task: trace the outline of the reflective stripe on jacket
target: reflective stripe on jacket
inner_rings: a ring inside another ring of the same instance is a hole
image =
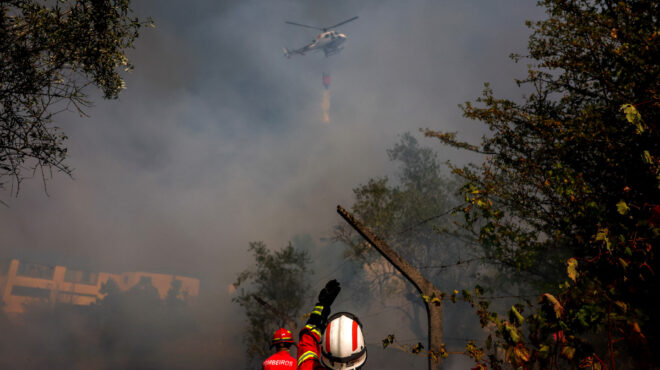
[[[320,363],[319,356],[319,349],[321,338],[321,332],[313,325],[306,325],[301,331],[298,345],[297,360],[297,368],[302,370],[327,369]]]

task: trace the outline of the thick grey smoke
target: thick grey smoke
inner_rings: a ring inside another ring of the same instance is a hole
[[[304,1],[282,0],[258,1],[149,1],[135,2],[137,15],[153,17],[157,28],[143,30],[131,57],[137,69],[126,77],[127,88],[117,101],[102,101],[93,93],[97,105],[89,110],[90,119],[63,112],[55,119],[69,136],[69,162],[75,170],[73,180],[57,174],[47,183],[48,197],[38,177],[25,183],[18,198],[0,195],[10,208],[0,207],[0,247],[7,255],[17,248],[79,255],[114,269],[135,270],[170,269],[202,276],[202,293],[213,298],[219,325],[232,335],[241,336],[237,308],[232,306],[226,288],[249,263],[248,241],[263,240],[272,248],[284,246],[294,235],[328,236],[333,225],[339,221],[334,206],[352,203],[352,188],[370,178],[392,172],[385,151],[403,132],[427,128],[459,132],[462,139],[477,140],[485,131],[462,118],[456,105],[479,96],[483,82],[490,81],[497,92],[516,96],[513,78],[524,75],[524,67],[508,60],[509,52],[524,52],[528,33],[522,22],[542,16],[532,1],[436,1],[424,0]],[[315,31],[283,24],[285,20],[323,26],[357,15],[361,18],[339,28],[349,36],[343,52],[326,60],[321,54],[285,59],[281,47],[300,47],[315,37]],[[331,124],[321,123],[322,71],[332,73]],[[222,350],[237,353],[226,361],[241,361],[242,351],[239,340],[226,343]],[[444,159],[465,161],[461,153],[438,147]],[[437,145],[431,139],[421,139],[423,145]],[[368,341],[379,342],[381,332]],[[374,354],[369,362],[378,363]]]

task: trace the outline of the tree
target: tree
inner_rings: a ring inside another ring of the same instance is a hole
[[[461,288],[461,279],[473,272],[478,264],[474,264],[468,269],[445,269],[461,261],[476,261],[475,249],[470,247],[470,241],[462,241],[456,233],[451,213],[463,203],[455,197],[456,186],[452,180],[444,175],[436,154],[432,149],[420,146],[413,135],[406,133],[387,153],[391,161],[399,165],[393,183],[386,177],[371,179],[353,190],[356,198],[351,213],[371,231],[392,246],[398,254],[438,287]],[[335,227],[335,238],[347,246],[346,257],[361,266],[359,278],[350,283],[364,282],[366,286],[353,290],[361,292],[362,299],[378,297],[375,301],[384,302],[382,297],[387,297],[386,304],[406,316],[411,330],[419,339],[427,335],[425,308],[417,290],[390,264],[377,253],[348,224],[342,223]]]
[[[130,71],[133,67],[125,56],[125,51],[132,47],[140,29],[145,23],[131,16],[130,0],[75,0],[48,2],[23,0],[11,0],[0,2],[0,189],[9,181],[13,193],[18,194],[22,180],[38,171],[43,179],[53,170],[71,174],[71,170],[64,162],[67,152],[65,144],[67,137],[58,127],[53,125],[53,116],[60,110],[73,110],[84,115],[84,109],[91,104],[85,92],[85,86],[94,85],[102,90],[105,98],[114,99],[125,86],[118,69]]]
[[[246,353],[251,362],[258,363],[270,355],[270,341],[273,333],[280,327],[287,327],[289,322],[299,316],[301,308],[306,301],[305,297],[309,288],[308,273],[308,267],[311,261],[306,251],[297,249],[290,243],[287,247],[274,251],[269,250],[263,242],[251,242],[248,249],[254,255],[255,267],[241,272],[233,286],[237,288],[242,287],[238,296],[232,299],[244,309],[248,322],[245,332]]]
[[[419,272],[419,270],[412,266],[381,239],[379,238],[364,226],[342,207],[338,204],[337,211],[342,217],[349,224],[377,250],[410,284],[414,285],[420,297],[425,303],[425,307],[427,315],[427,329],[429,354],[428,361],[429,369],[440,369],[442,365],[439,359],[446,357],[443,340],[443,329],[442,298],[444,294]],[[394,334],[383,340],[384,347],[394,343]],[[416,346],[410,350],[414,353],[419,353],[423,347],[420,341]]]
[[[165,302],[167,306],[174,307],[181,307],[186,304],[187,292],[182,290],[182,281],[176,278],[171,281],[170,289],[169,289],[165,298]]]
[[[543,0],[538,3],[546,8],[548,19],[528,24],[533,30],[528,47],[530,64],[526,78],[517,82],[533,92],[520,102],[496,98],[488,86],[476,104],[467,103],[462,107],[465,116],[485,123],[491,132],[477,145],[458,141],[455,134],[427,130],[426,135],[440,139],[442,143],[488,155],[481,166],[454,167],[454,172],[463,178],[463,190],[470,204],[465,210],[465,228],[476,233],[486,255],[518,279],[534,279],[544,286],[540,301],[526,318],[521,315],[522,305],[511,307],[508,321],[478,305],[483,324],[494,323],[508,362],[516,366],[531,367],[534,363],[543,368],[559,366],[563,361],[573,367],[590,365],[612,369],[632,362],[645,368],[659,362],[651,355],[658,349],[660,325],[656,312],[657,278],[658,264],[654,250],[660,235],[660,141],[658,130],[660,68],[657,57],[660,53],[659,5],[656,1],[560,0]],[[525,58],[514,54],[515,61]]]

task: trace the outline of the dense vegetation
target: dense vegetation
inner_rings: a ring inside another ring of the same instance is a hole
[[[463,190],[468,204],[464,210],[465,228],[475,233],[488,259],[501,263],[513,280],[532,279],[541,287],[539,306],[533,305],[525,318],[521,313],[523,305],[512,306],[508,320],[488,311],[488,304],[472,297],[468,298],[478,307],[483,325],[494,327],[507,362],[522,367],[592,366],[605,368],[645,366],[659,363],[652,353],[658,349],[659,331],[656,301],[658,264],[655,254],[660,232],[660,139],[658,132],[660,68],[657,57],[660,53],[659,4],[654,1],[544,0],[539,3],[547,9],[548,19],[529,24],[533,31],[529,43],[529,55],[512,57],[530,62],[527,78],[517,82],[532,92],[521,102],[497,98],[488,86],[476,103],[462,106],[465,116],[486,124],[491,133],[478,145],[458,141],[455,134],[427,130],[426,134],[453,146],[485,154],[484,165],[452,169],[463,178]]]
[[[133,68],[125,54],[126,50],[132,47],[144,22],[131,15],[130,0],[78,0],[49,2],[30,0],[13,0],[0,2],[0,190],[9,183],[14,194],[18,193],[21,181],[37,173],[45,178],[54,170],[70,174],[71,170],[64,162],[67,154],[66,135],[53,124],[53,117],[58,111],[69,110],[85,115],[84,108],[91,104],[84,89],[91,84],[102,90],[105,98],[114,99],[125,86],[120,70],[129,71]]]
[[[306,299],[309,287],[308,275],[311,273],[309,269],[310,259],[306,251],[296,248],[290,243],[286,247],[273,251],[269,250],[263,242],[251,242],[248,250],[253,254],[255,265],[251,268],[247,269],[240,273],[234,285],[238,292],[232,300],[243,308],[247,319],[244,334],[244,339],[247,358],[251,365],[259,366],[263,360],[271,355],[270,341],[274,332],[281,327],[297,333],[297,322],[304,304],[310,304]]]
[[[487,84],[481,98],[461,106],[465,116],[485,125],[489,132],[480,143],[461,142],[456,134],[425,129],[423,133],[453,147],[483,155],[483,163],[459,167],[450,165],[458,180],[460,199],[456,208],[448,191],[454,183],[441,176],[432,153],[419,147],[409,134],[389,154],[392,159],[405,163],[397,184],[378,177],[355,189],[356,202],[350,207],[358,219],[390,244],[400,244],[399,252],[418,268],[438,267],[423,272],[432,279],[439,279],[443,268],[465,263],[465,256],[443,254],[446,243],[472,246],[470,262],[480,262],[487,272],[500,271],[487,287],[476,286],[485,281],[473,279],[474,288],[450,292],[443,297],[454,302],[461,298],[474,306],[480,323],[490,334],[485,342],[469,341],[463,354],[474,358],[477,368],[512,366],[516,368],[648,368],[660,365],[654,354],[660,347],[660,324],[656,315],[658,262],[654,250],[660,239],[660,139],[658,132],[660,68],[657,57],[660,53],[659,3],[649,0],[542,0],[538,4],[546,9],[547,18],[527,25],[532,29],[527,55],[512,55],[514,60],[528,63],[528,76],[516,82],[528,94],[519,100],[499,99]],[[367,247],[350,229],[339,228],[335,237],[349,246],[346,257],[360,262],[362,267],[379,266]],[[532,296],[508,307],[504,311],[483,293],[506,290],[508,286]],[[445,236],[439,237],[420,225],[431,224],[449,210],[462,217],[443,220],[454,227],[435,228]],[[374,269],[385,274],[366,274],[372,287],[392,287],[392,270]],[[422,298],[394,289],[411,301]]]

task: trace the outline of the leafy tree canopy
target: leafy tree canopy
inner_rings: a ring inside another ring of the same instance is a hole
[[[356,200],[351,208],[355,216],[375,233],[393,245],[401,247],[399,252],[414,265],[420,266],[432,259],[442,255],[443,251],[437,251],[436,256],[430,256],[437,248],[433,248],[438,239],[433,227],[443,216],[447,216],[459,203],[453,196],[456,185],[442,174],[441,168],[436,154],[432,149],[419,146],[417,139],[408,132],[402,136],[400,141],[387,151],[389,158],[400,166],[395,181],[391,181],[386,177],[371,179],[365,184],[353,189]],[[371,263],[378,254],[363,243],[361,238],[349,227],[342,223],[337,226],[335,237],[349,246],[348,258],[362,258]]]
[[[453,169],[464,181],[463,190],[469,203],[465,210],[465,227],[476,232],[487,256],[502,263],[510,272],[523,271],[548,285],[539,303],[525,319],[520,313],[522,307],[512,307],[508,321],[481,309],[483,324],[494,323],[508,362],[516,366],[530,367],[533,362],[544,368],[556,366],[564,361],[573,366],[619,367],[633,361],[639,366],[659,363],[651,354],[658,349],[659,329],[656,300],[658,264],[654,250],[660,234],[660,138],[658,134],[660,68],[657,57],[660,53],[659,3],[651,0],[622,1],[594,0],[543,0],[538,3],[546,8],[547,19],[528,24],[533,31],[528,44],[529,56],[514,55],[513,59],[530,61],[527,77],[517,82],[533,91],[521,102],[497,98],[487,85],[482,97],[461,107],[465,116],[484,123],[491,133],[478,145],[457,141],[455,134],[427,130],[426,134],[452,146],[488,154],[483,165]]]
[[[305,300],[309,289],[308,268],[311,261],[306,251],[297,249],[291,244],[279,250],[272,251],[262,242],[251,242],[248,249],[253,255],[255,264],[252,269],[248,269],[239,274],[233,286],[240,289],[236,297],[232,299],[244,309],[247,319],[244,338],[246,345],[246,353],[251,362],[257,365],[270,355],[270,343],[272,335],[278,328],[283,327],[295,332],[297,328],[291,327],[291,322],[295,323],[303,304],[310,304]]]
[[[91,104],[84,91],[85,86],[94,85],[102,90],[105,98],[112,99],[117,97],[124,84],[120,74],[120,69],[128,71],[133,68],[125,54],[139,35],[138,31],[145,23],[131,16],[130,0],[68,0],[64,1],[10,0],[0,2],[0,188],[4,188],[8,182],[12,184],[12,191],[17,194],[22,180],[40,170],[41,177],[54,169],[70,174],[71,170],[64,162],[67,152],[65,144],[67,137],[53,124],[53,116],[58,110],[73,110],[83,114],[83,109]]]
[[[355,201],[351,207],[353,215],[371,231],[387,242],[401,256],[440,289],[447,287],[456,288],[468,281],[467,276],[475,274],[480,259],[472,238],[462,239],[469,236],[459,232],[454,225],[456,218],[452,215],[463,202],[455,196],[457,186],[455,181],[444,173],[437,155],[431,148],[421,146],[413,135],[406,133],[387,152],[389,159],[399,167],[392,179],[385,177],[372,179],[354,189]],[[334,238],[347,246],[345,257],[359,264],[358,274],[349,282],[359,294],[353,301],[377,302],[389,308],[394,308],[406,317],[404,322],[419,339],[427,337],[426,312],[422,299],[414,286],[347,224],[342,222],[336,226]],[[466,322],[455,316],[448,330],[453,330],[456,324]],[[401,329],[396,327],[391,330],[399,334]]]

